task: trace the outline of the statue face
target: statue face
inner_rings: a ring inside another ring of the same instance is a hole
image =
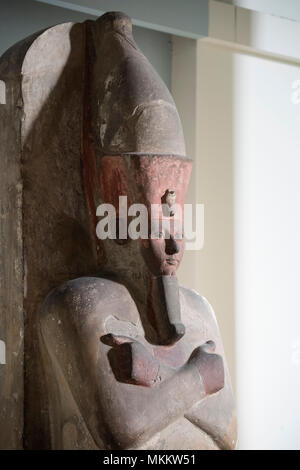
[[[125,255],[128,246],[133,257],[134,245],[142,256],[148,268],[154,276],[167,275],[174,275],[181,261],[184,249],[183,226],[185,196],[189,180],[192,165],[190,160],[172,156],[146,156],[131,156],[127,158],[122,156],[107,156],[102,159],[100,176],[101,190],[103,200],[117,208],[120,196],[127,196],[128,206],[132,204],[141,204],[147,209],[148,225],[148,238],[142,237],[136,240],[131,240],[129,244],[118,239],[113,251],[118,252],[119,264],[128,262],[127,258],[121,254],[122,249]]]
[[[180,264],[184,252],[183,224],[185,196],[189,180],[191,168],[191,161],[178,158],[172,156],[152,157],[140,157],[139,173],[137,173],[136,179],[139,188],[142,188],[144,198],[151,214],[151,224],[149,221],[149,235],[148,240],[142,240],[142,254],[145,261],[151,272],[156,276],[163,275],[174,275]]]
[[[174,275],[182,259],[184,249],[183,226],[180,219],[166,218],[162,216],[161,217],[153,218],[149,232],[149,236],[148,240],[142,240],[142,254],[149,268],[154,275]]]

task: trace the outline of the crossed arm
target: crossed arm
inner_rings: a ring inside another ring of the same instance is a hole
[[[106,335],[101,341],[112,347],[108,352],[109,362],[116,378],[119,383],[130,384],[132,387],[124,387],[122,396],[115,396],[115,403],[119,404],[118,414],[121,419],[115,421],[111,419],[112,433],[117,445],[124,449],[144,442],[182,416],[197,403],[207,396],[212,394],[222,389],[224,385],[224,369],[222,357],[214,353],[215,346],[213,342],[208,342],[195,349],[187,362],[181,367],[171,372],[168,377],[161,381],[160,375],[166,375],[160,364],[142,344],[129,338],[110,335]]]

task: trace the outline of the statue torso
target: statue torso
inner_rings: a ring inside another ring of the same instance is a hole
[[[222,390],[201,400],[171,422],[155,424],[152,433],[147,424],[148,434],[143,436],[142,420],[150,420],[146,410],[150,400],[158,400],[158,406],[165,398],[168,405],[168,397],[156,396],[155,385],[151,388],[118,381],[109,361],[109,346],[101,342],[101,338],[108,334],[130,337],[141,342],[162,365],[160,381],[167,381],[188,359],[195,348],[209,340],[216,342],[216,352],[224,357],[223,347],[214,314],[208,302],[196,292],[181,287],[180,296],[182,319],[186,329],[185,336],[172,347],[153,346],[146,342],[138,311],[127,289],[120,284],[96,277],[78,279],[67,283],[51,293],[45,303],[41,319],[41,338],[43,357],[48,369],[51,362],[56,384],[49,387],[49,413],[53,424],[51,430],[53,446],[57,448],[103,448],[172,449],[214,449],[235,447],[235,421],[233,400],[229,377],[225,363],[225,385]],[[57,395],[52,387],[60,390],[59,410],[53,402],[53,397]],[[133,429],[141,430],[132,435],[132,428],[126,424],[133,420]]]

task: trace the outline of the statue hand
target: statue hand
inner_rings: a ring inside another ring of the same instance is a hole
[[[159,363],[143,345],[132,338],[110,334],[109,334],[102,337],[100,341],[112,347],[108,353],[110,364],[115,376],[118,381],[143,386],[150,387],[154,386],[158,379]]]
[[[209,341],[195,349],[190,357],[189,362],[196,366],[202,379],[205,390],[208,395],[215,393],[220,390],[224,387],[224,366],[222,357],[219,355],[214,353],[215,349],[215,344],[213,341]]]

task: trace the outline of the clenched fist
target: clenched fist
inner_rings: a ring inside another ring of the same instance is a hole
[[[129,337],[110,334],[101,337],[102,342],[112,347],[108,354],[108,357],[115,376],[118,381],[142,386],[151,387],[156,383],[158,379],[159,363],[153,356],[150,351],[137,341]]]
[[[188,362],[196,366],[202,379],[205,391],[208,395],[215,393],[220,390],[224,387],[224,366],[222,357],[219,355],[214,353],[215,349],[215,344],[213,341],[209,341],[196,348],[191,355]]]

